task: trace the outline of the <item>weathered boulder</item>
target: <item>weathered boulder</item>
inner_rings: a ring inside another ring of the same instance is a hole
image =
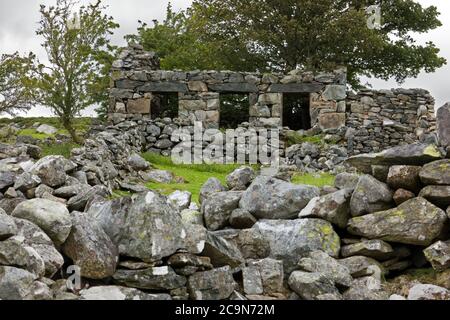
[[[204,250],[208,231],[203,225],[186,223],[183,226],[187,236],[183,240],[183,248],[189,252],[195,254],[200,254]]]
[[[30,172],[36,175],[41,179],[42,183],[51,187],[58,187],[63,185],[66,181],[66,172],[71,171],[76,168],[76,165],[62,156],[48,156],[43,158],[36,162],[30,170]]]
[[[212,177],[207,180],[204,184],[200,190],[199,200],[201,204],[202,203],[211,195],[218,192],[222,192],[226,191],[226,189],[218,179]]]
[[[410,300],[450,300],[450,291],[444,288],[435,285],[427,284],[417,284],[410,289],[407,299]]]
[[[229,219],[229,222],[232,227],[239,229],[244,229],[251,228],[257,221],[257,219],[247,211],[238,208],[238,209],[233,210]]]
[[[438,186],[440,185],[432,186],[431,185],[424,188],[420,191],[419,196],[424,198],[436,205],[442,208],[447,208],[450,204],[450,185],[448,186]]]
[[[339,260],[339,263],[347,267],[353,277],[356,278],[371,276],[381,279],[386,272],[385,268],[377,261],[371,258],[363,256],[352,256],[347,258]]]
[[[150,166],[150,164],[143,158],[138,154],[136,153],[134,153],[130,155],[127,160],[128,165],[134,170],[137,171],[143,171],[147,170]]]
[[[443,160],[436,161],[425,165],[420,172],[420,178],[423,183],[427,185],[450,185],[450,159],[445,159]]]
[[[250,167],[244,166],[242,167],[237,169],[228,175],[226,178],[227,185],[230,190],[237,191],[241,191],[246,190],[247,186],[248,187],[255,177],[255,171]]]
[[[171,267],[164,266],[162,267],[156,267],[140,270],[127,270],[123,269],[117,270],[113,277],[114,281],[119,284],[124,286],[155,291],[160,290],[167,291],[185,286],[186,282],[186,278],[183,276],[177,275]]]
[[[105,186],[101,185],[95,185],[97,186],[84,188],[84,190],[78,194],[70,198],[67,203],[67,206],[70,211],[84,211],[87,203],[91,200],[97,195],[105,197],[109,196],[109,191]]]
[[[12,267],[4,266],[0,266],[0,299],[5,300],[23,300],[27,298],[31,293],[33,286],[33,282],[39,277],[25,270]]]
[[[364,256],[376,259],[377,260],[386,260],[392,257],[394,250],[391,245],[381,240],[363,240],[363,241],[353,244],[346,245],[341,248],[341,254],[344,258],[352,256]]]
[[[53,196],[66,199],[69,199],[78,195],[85,192],[85,191],[90,189],[92,188],[88,185],[78,184],[73,184],[75,185],[65,186],[61,187],[53,191],[52,194]]]
[[[351,301],[360,300],[366,301],[369,300],[388,300],[389,296],[387,292],[383,290],[380,278],[369,276],[354,280],[351,287],[343,293],[343,299],[346,300],[353,300]]]
[[[241,198],[239,207],[249,212],[258,219],[284,219],[293,218],[297,216],[300,210],[306,207],[310,200],[320,195],[317,187],[302,185],[296,185],[275,178],[264,176],[258,176],[244,193]]]
[[[441,233],[447,218],[445,212],[424,199],[419,197],[408,201],[393,209],[379,212],[351,219],[348,225],[348,231],[353,234],[365,237],[371,239],[378,239],[393,242],[416,245],[430,245]]]
[[[76,212],[72,212],[72,222],[73,226],[69,236],[63,246],[63,250],[64,254],[73,260],[74,264],[81,268],[81,276],[92,279],[101,279],[109,277],[115,273],[116,265],[118,261],[118,250],[107,234],[103,230],[95,220],[84,213]]]
[[[183,223],[188,224],[195,224],[203,226],[204,222],[203,221],[203,216],[199,211],[190,209],[186,209],[181,211],[181,216]]]
[[[2,190],[6,188],[14,185],[17,175],[16,173],[9,171],[1,171],[0,174],[0,190]]]
[[[225,266],[225,267],[197,273],[189,277],[187,285],[191,300],[221,300],[229,298],[235,289],[236,284],[229,266]]]
[[[71,230],[72,226],[71,218],[68,210],[63,204],[45,199],[31,199],[21,203],[16,207],[12,213],[12,216],[28,220],[40,227],[52,240],[57,245],[62,245],[67,238]]]
[[[4,240],[17,234],[18,230],[13,218],[10,216],[6,214],[4,210],[0,209],[0,241]]]
[[[283,286],[284,276],[283,265],[282,261],[276,260],[269,258],[258,260],[248,260],[248,267],[254,269],[250,272],[255,275],[261,279],[262,292],[267,295],[279,293],[283,291]]]
[[[445,242],[441,241],[438,241],[423,251],[426,258],[432,265],[435,270],[439,271],[443,271],[450,268],[450,241]]]
[[[41,183],[41,179],[37,176],[29,172],[24,172],[16,178],[14,185],[14,189],[19,190],[23,192],[27,192],[26,191],[36,187]]]
[[[282,260],[284,264],[285,272],[288,273],[295,269],[299,258],[305,257],[309,252],[317,250],[321,250],[334,257],[338,257],[340,249],[340,239],[329,222],[318,219],[311,219],[286,220],[262,220],[257,222],[252,229],[257,230],[270,243],[270,257],[278,260]]]
[[[171,300],[170,295],[166,294],[152,294],[146,293],[136,289],[118,286],[99,286],[93,287],[80,291],[80,300],[89,300],[93,301],[100,300],[116,301],[131,300],[141,300],[145,301],[152,300]]]
[[[323,251],[313,251],[307,255],[307,257],[300,259],[298,264],[301,270],[309,272],[318,273],[323,274],[327,278],[333,281],[337,285],[344,287],[350,287],[353,279],[348,268],[340,263],[335,259],[331,257]]]
[[[210,232],[208,232],[203,252],[201,254],[210,258],[212,263],[214,267],[221,267],[226,266],[237,267],[245,262],[242,254],[234,243],[222,237],[217,236]]]
[[[242,280],[243,285],[242,286],[245,294],[250,295],[260,295],[264,293],[264,291],[261,277],[260,273],[259,268],[252,266],[247,266],[249,267],[244,267],[242,270],[242,276],[243,282]]]
[[[245,259],[260,259],[268,257],[270,254],[270,244],[266,238],[257,230],[252,228],[253,229],[245,229],[240,231],[237,236],[235,240],[237,246]]]
[[[373,177],[369,175],[362,175],[351,197],[350,206],[351,215],[355,217],[392,208],[393,204],[393,194],[387,185],[377,180]]]
[[[393,196],[393,199],[396,205],[398,206],[403,203],[416,197],[415,193],[412,192],[408,190],[402,189],[397,189]]]
[[[179,210],[181,211],[189,208],[189,207],[191,203],[192,194],[188,191],[182,191],[176,190],[168,196],[168,201],[173,205]]]
[[[359,175],[350,173],[349,173],[344,172],[337,175],[336,174],[335,183],[335,187],[339,189],[349,189],[354,190],[359,180]]]
[[[36,132],[44,134],[51,135],[55,134],[55,133],[59,130],[54,127],[50,125],[46,124],[41,124],[40,126],[36,128]]]
[[[450,103],[446,103],[444,106],[440,107],[437,111],[436,120],[437,118],[437,132],[439,140],[440,145],[444,147],[450,147]]]
[[[436,145],[431,144],[415,143],[396,147],[377,153],[356,155],[345,161],[350,165],[365,173],[370,174],[371,172],[371,166],[376,165],[384,165],[388,166],[397,165],[422,165],[437,160],[442,159],[444,156]]]
[[[299,218],[310,217],[320,218],[330,222],[340,228],[345,228],[350,217],[350,209],[349,204],[352,193],[351,189],[342,189],[342,190],[320,197],[313,198],[308,204],[299,214]]]
[[[8,265],[23,268],[39,277],[43,276],[45,273],[45,265],[43,260],[37,252],[33,248],[26,245],[22,237],[15,236],[8,239],[4,241],[0,242],[0,265]]]
[[[211,194],[202,204],[202,208],[201,208],[204,218],[205,224],[208,229],[213,231],[221,229],[228,225],[231,214],[234,210],[238,208],[242,195],[242,192],[238,191],[231,191],[227,192],[222,192]]]
[[[143,179],[147,182],[162,183],[171,183],[173,182],[175,178],[172,172],[164,170],[151,170],[153,171],[142,173],[141,175]]]
[[[423,169],[419,166],[415,166],[397,165],[390,167],[387,179],[387,184],[394,190],[402,188],[408,190],[416,192],[420,189],[420,183],[419,172]]]
[[[318,296],[326,294],[339,294],[339,292],[332,281],[328,277],[321,273],[310,273],[299,271],[295,271],[291,273],[288,281],[289,287],[303,299],[306,300],[315,300]]]

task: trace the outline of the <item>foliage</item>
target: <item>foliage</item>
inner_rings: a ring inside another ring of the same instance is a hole
[[[7,55],[2,55],[0,58],[0,114],[6,113],[10,115],[14,115],[16,111],[22,110],[28,110],[32,105],[31,93],[28,87],[28,83],[35,55],[31,54],[25,57],[20,57],[18,53]]]
[[[328,186],[333,186],[335,181],[335,176],[331,174],[327,173],[323,173],[319,174],[295,174],[292,179],[292,183],[296,184],[300,184],[311,185],[319,187]]]
[[[36,33],[44,39],[42,45],[47,53],[49,64],[45,65],[36,61],[35,68],[35,76],[32,86],[35,93],[34,98],[37,103],[50,107],[59,118],[76,143],[80,141],[73,127],[74,118],[85,108],[96,103],[104,101],[107,97],[107,91],[108,83],[107,76],[112,58],[113,49],[109,44],[109,37],[114,29],[118,27],[111,17],[102,12],[105,8],[100,0],[95,3],[80,7],[77,13],[78,19],[72,17],[75,11],[76,0],[57,0],[56,6],[47,7],[42,4],[40,9],[41,19]]]
[[[156,51],[162,59],[162,67],[168,69],[215,69],[249,71],[278,71],[285,72],[298,68],[317,70],[331,70],[342,65],[348,68],[349,81],[355,88],[360,85],[359,79],[362,75],[384,79],[394,78],[400,83],[408,77],[416,77],[421,71],[432,72],[447,63],[445,59],[439,56],[439,49],[431,42],[421,45],[417,43],[411,33],[424,33],[441,26],[438,9],[433,6],[424,8],[414,0],[386,0],[381,2],[382,23],[379,29],[368,28],[367,24],[369,16],[366,12],[368,6],[378,3],[377,0],[195,0],[191,8],[176,14],[169,5],[166,19],[161,23],[154,20],[152,27],[142,23],[137,35],[128,38],[140,41],[146,49]]]

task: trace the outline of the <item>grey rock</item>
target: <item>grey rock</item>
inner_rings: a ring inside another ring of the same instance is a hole
[[[36,187],[41,183],[41,179],[39,177],[28,172],[24,172],[16,178],[16,180],[14,184],[14,189],[19,190],[23,192],[27,192],[26,191]]]
[[[302,299],[309,300],[315,300],[318,296],[326,294],[339,294],[338,290],[335,286],[332,280],[329,279],[324,275],[320,273],[310,273],[299,271],[295,271],[291,273],[288,282],[290,288],[299,295]]]
[[[109,196],[109,192],[105,186],[97,185],[93,187],[86,188],[80,193],[74,196],[67,201],[67,206],[70,211],[84,211],[87,203],[96,196],[99,195],[105,197]]]
[[[111,276],[115,273],[116,265],[118,261],[118,251],[116,247],[109,237],[98,224],[95,220],[84,213],[76,212],[72,212],[72,222],[73,226],[69,236],[64,244],[62,248],[65,255],[72,259],[75,265],[79,266],[81,270],[81,276],[92,279],[102,279]]]
[[[118,286],[99,286],[93,287],[83,290],[80,293],[80,300],[89,300],[93,301],[104,300],[113,301],[136,300],[141,300],[145,301],[152,300],[171,300],[170,295],[166,294],[152,294],[146,293],[136,289]]]
[[[258,176],[244,193],[240,201],[239,207],[249,212],[258,219],[286,219],[296,217],[299,211],[303,209],[309,202],[312,198],[319,196],[319,190],[317,187],[302,185],[296,185],[280,180],[264,176]]]
[[[378,239],[393,242],[416,245],[430,245],[441,233],[447,218],[445,212],[424,199],[419,197],[408,201],[393,209],[379,212],[360,217],[354,218],[349,221],[348,230],[350,233],[372,239]]]
[[[314,251],[309,253],[307,257],[300,259],[298,264],[301,269],[308,272],[319,273],[323,275],[328,279],[332,280],[334,284],[338,285],[342,287],[350,287],[353,279],[348,268],[340,263],[338,261],[322,251]]]
[[[13,218],[6,214],[5,210],[0,209],[0,241],[2,241],[13,236],[17,234],[18,230]]]
[[[77,195],[84,192],[86,190],[92,188],[88,185],[76,184],[75,185],[65,186],[57,189],[53,191],[52,195],[56,197],[67,199],[68,199]]]
[[[202,204],[201,212],[204,216],[205,225],[208,229],[213,231],[221,229],[228,225],[231,214],[234,210],[238,208],[242,195],[242,192],[236,191],[231,191],[227,192],[223,192],[215,193],[209,196]]]
[[[12,267],[4,266],[0,266],[0,299],[5,300],[24,300],[31,292],[33,286],[33,282],[39,277],[25,270]]]
[[[181,217],[184,224],[194,224],[203,226],[203,215],[198,211],[196,210],[186,209],[181,211]]]
[[[167,266],[160,267],[156,267],[142,270],[117,270],[113,277],[114,281],[119,284],[140,289],[153,290],[155,291],[160,290],[167,291],[185,286],[186,282],[186,278],[175,273],[173,269]]]
[[[350,201],[350,210],[353,217],[360,216],[367,214],[392,208],[393,204],[393,193],[388,186],[369,175],[361,176]]]
[[[23,238],[16,236],[8,239],[4,241],[0,242],[0,265],[8,265],[23,268],[39,277],[43,276],[45,272],[45,265],[43,259],[39,255],[33,248],[26,245]]]
[[[12,216],[28,220],[40,227],[52,240],[56,245],[60,245],[64,243],[68,236],[72,227],[71,217],[68,210],[63,204],[45,199],[34,199],[21,202],[12,213]]]
[[[383,290],[380,279],[370,276],[369,277],[365,277],[354,280],[352,285],[350,289],[343,293],[344,300],[364,300],[362,301],[371,300],[388,300],[389,294]]]
[[[259,269],[259,268],[252,266],[248,267],[244,267],[242,270],[243,286],[244,293],[250,295],[256,295],[263,294],[264,292],[261,276]]]
[[[63,185],[66,181],[66,173],[74,169],[77,166],[62,156],[48,156],[43,158],[36,162],[30,170],[30,172],[36,175],[41,179],[42,183],[51,187],[58,187]]]
[[[1,172],[0,173],[0,190],[2,190],[6,188],[14,185],[16,178],[16,173],[8,171],[3,171]]]
[[[385,268],[377,261],[371,258],[362,256],[354,256],[339,260],[340,264],[345,266],[349,270],[352,277],[357,278],[369,276],[373,276],[377,278],[381,278],[386,272]]]
[[[372,258],[378,260],[386,260],[392,257],[394,250],[391,245],[381,240],[364,240],[357,243],[344,246],[341,249],[341,254],[344,258],[352,256],[364,256]]]
[[[337,175],[336,174],[335,183],[335,187],[339,189],[349,189],[354,190],[359,180],[359,175],[355,174],[349,173],[344,172]]]
[[[283,288],[284,274],[283,265],[282,261],[276,260],[269,258],[258,260],[249,260],[248,263],[249,267],[253,267],[257,270],[260,277],[264,294],[268,294],[269,295],[283,292]]]
[[[408,295],[407,300],[450,300],[450,291],[444,288],[435,285],[427,284],[417,284],[410,289]]]
[[[134,153],[128,157],[127,162],[128,164],[133,170],[138,171],[142,171],[147,170],[150,166],[150,164],[143,158],[138,154],[136,153]]]
[[[142,175],[143,179],[147,182],[163,183],[165,184],[173,182],[174,178],[174,176],[171,172],[163,170],[153,170]]]
[[[423,251],[426,258],[432,265],[435,270],[440,272],[450,268],[450,241],[445,242],[441,241],[438,241]]]
[[[420,178],[422,182],[426,185],[450,185],[450,159],[443,159],[445,160],[436,161],[425,165],[420,172]]]
[[[189,208],[191,201],[192,195],[190,192],[186,191],[182,191],[176,190],[168,196],[168,201],[177,208],[181,211]]]
[[[419,196],[424,198],[431,202],[432,203],[442,208],[447,208],[450,204],[450,186],[438,186],[440,185],[432,186],[431,185],[424,188],[420,191]]]
[[[450,147],[450,103],[446,103],[446,104],[437,110],[436,118],[437,120],[437,132],[439,140],[440,145],[444,147]]]
[[[247,211],[238,208],[238,209],[233,210],[229,219],[229,222],[231,226],[237,229],[244,229],[251,228],[257,221],[257,219]]]
[[[404,165],[400,166],[392,166],[390,167],[387,179],[387,184],[394,190],[402,188],[408,190],[416,192],[420,189],[420,182],[419,173],[421,170],[421,166],[406,166]]]
[[[228,265],[232,267],[232,268],[240,266],[245,261],[241,253],[234,243],[219,236],[217,236],[210,232],[208,232],[206,240],[204,249],[202,255],[210,258],[212,263],[214,267],[222,267]]]
[[[229,265],[221,268],[196,273],[189,278],[187,287],[192,300],[223,300],[229,298],[235,289],[235,284]]]
[[[329,222],[317,219],[298,219],[296,220],[262,220],[257,222],[252,229],[259,231],[263,237],[269,241],[270,247],[270,257],[278,260],[282,260],[284,264],[285,272],[289,273],[295,268],[300,258],[304,257],[312,251],[321,250],[334,257],[338,257],[340,249],[340,239]]]
[[[200,190],[199,200],[201,204],[202,203],[210,196],[215,193],[219,192],[223,192],[227,190],[226,189],[217,178],[209,178],[205,183]]]
[[[54,134],[59,130],[54,127],[50,125],[45,124],[41,124],[36,130],[38,133],[48,134],[46,135],[52,135]]]
[[[320,197],[313,198],[308,204],[299,214],[299,218],[310,217],[320,218],[330,222],[340,228],[345,228],[350,217],[350,198],[352,194],[350,189],[345,189]]]
[[[226,177],[227,184],[229,189],[232,190],[237,191],[241,191],[246,190],[247,186],[248,187],[255,177],[255,173],[253,169],[250,167],[243,166],[245,167],[238,168]]]

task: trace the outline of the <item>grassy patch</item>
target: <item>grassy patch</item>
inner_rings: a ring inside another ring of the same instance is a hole
[[[333,186],[335,181],[335,176],[331,174],[327,173],[323,173],[319,174],[295,174],[292,179],[292,183],[297,184],[303,184],[316,186],[318,187],[322,187],[327,185],[329,186]]]
[[[214,177],[218,179],[225,185],[227,175],[243,165],[237,164],[228,165],[210,164],[177,165],[173,163],[170,157],[165,157],[152,153],[145,153],[143,156],[146,160],[153,164],[154,167],[161,170],[166,170],[175,174],[175,176],[183,178],[185,182],[183,183],[162,184],[158,183],[149,183],[145,186],[153,190],[156,190],[166,195],[178,190],[191,192],[193,201],[198,202],[199,196],[199,192],[204,183],[211,177]]]
[[[61,155],[67,158],[69,158],[72,149],[80,147],[80,146],[74,143],[62,143],[60,144],[54,144],[48,145],[44,144],[42,147],[42,157],[44,157],[50,155]]]
[[[61,123],[58,117],[16,117],[11,119],[9,118],[0,118],[0,126],[12,123],[16,123],[27,128],[31,128],[35,123],[45,124],[50,125],[58,129],[63,130],[64,128]],[[92,122],[92,118],[88,117],[74,118],[74,128],[78,131],[87,131],[90,126]]]
[[[297,132],[291,132],[287,134],[286,138],[286,142],[288,147],[296,144],[301,144],[307,142],[315,144],[324,144],[322,135],[307,136],[298,134]]]
[[[52,138],[56,135],[52,134],[50,134],[38,133],[35,129],[31,128],[28,128],[26,129],[20,130],[18,133],[19,136],[30,136],[36,139],[43,140],[48,138]],[[69,135],[67,131],[62,129],[59,129],[57,133],[58,134]]]

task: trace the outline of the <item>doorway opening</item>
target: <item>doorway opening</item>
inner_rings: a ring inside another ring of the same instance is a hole
[[[292,130],[306,130],[311,129],[310,100],[310,93],[283,93],[283,126],[288,127]]]

